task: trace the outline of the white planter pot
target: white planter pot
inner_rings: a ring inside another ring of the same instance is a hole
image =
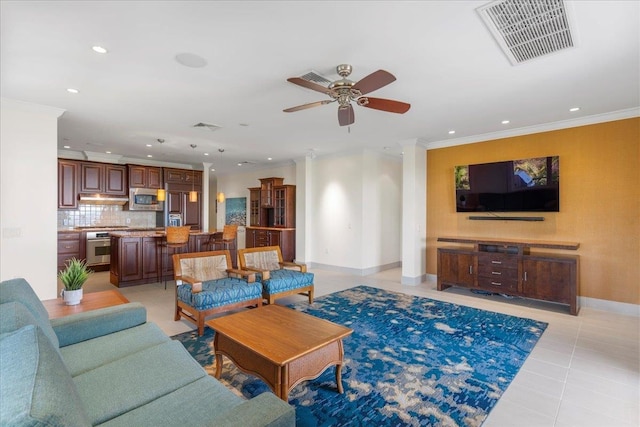
[[[78,305],[82,299],[83,295],[83,291],[84,290],[81,289],[77,290],[62,290],[61,295],[67,306],[68,305]]]

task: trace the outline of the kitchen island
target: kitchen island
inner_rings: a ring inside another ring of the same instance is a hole
[[[110,274],[110,283],[119,287],[124,287],[144,284],[167,280],[173,280],[173,264],[171,256],[166,254],[166,249],[162,250],[161,244],[165,238],[165,233],[163,229],[147,231],[115,231],[110,233],[111,245]],[[189,242],[183,252],[200,252],[209,250],[207,244],[210,238],[215,233],[195,230],[190,232]],[[232,259],[236,259],[235,248],[233,244]]]

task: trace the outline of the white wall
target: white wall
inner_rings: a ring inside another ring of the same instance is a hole
[[[57,177],[57,120],[65,110],[15,101],[2,98],[0,113],[0,225],[2,233],[0,244],[0,279],[4,280],[23,276],[31,285],[41,299],[49,299],[57,297],[57,180],[50,177]]]
[[[311,191],[306,194],[311,198],[310,209],[307,213],[307,219],[310,223],[309,229],[307,261],[325,266],[341,267],[346,271],[362,274],[367,274],[381,267],[401,261],[401,220],[402,212],[401,199],[402,177],[402,165],[400,160],[385,156],[369,151],[313,159]]]

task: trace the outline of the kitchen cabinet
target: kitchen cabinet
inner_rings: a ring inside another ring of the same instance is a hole
[[[245,246],[246,248],[270,246],[280,246],[281,251],[284,261],[295,261],[295,229],[276,228],[268,227],[247,227],[245,234],[246,239]]]
[[[153,232],[123,232],[111,234],[111,246],[110,283],[119,287],[124,287],[156,282],[162,280],[173,280],[173,250],[162,250],[158,245],[164,237]],[[188,246],[175,252],[200,252],[208,250],[204,243],[208,241],[211,233],[200,233],[190,235]],[[162,274],[157,271],[161,266]]]
[[[284,178],[279,178],[272,177],[268,178],[259,179],[261,184],[260,188],[261,206],[264,208],[274,208],[274,193],[275,187],[283,185]]]
[[[69,232],[62,231],[58,232],[57,243],[57,268],[59,272],[64,269],[66,264],[71,258],[84,259],[85,257],[83,253],[84,252],[80,232],[69,231]]]
[[[127,169],[125,165],[108,164],[87,162],[80,162],[80,193],[91,193],[126,196],[128,194],[127,177]]]
[[[162,168],[137,165],[128,165],[128,171],[129,187],[138,188],[142,188],[159,189],[163,188],[163,173]]]
[[[58,209],[78,209],[78,184],[79,166],[78,162],[60,159],[58,159]]]
[[[166,183],[183,184],[187,184],[191,185],[192,183],[197,186],[202,184],[202,173],[203,172],[199,171],[180,169],[164,168],[164,179]]]
[[[181,215],[184,226],[191,226],[192,229],[202,229],[202,195],[200,191],[198,191],[198,197],[196,202],[189,201],[189,191],[179,191],[169,190],[167,198],[168,214],[179,214]]]
[[[559,303],[568,305],[570,314],[577,315],[579,310],[579,257],[571,255],[535,253],[531,253],[531,248],[541,248],[575,250],[580,246],[576,243],[536,241],[511,241],[465,238],[439,238],[438,241],[465,243],[474,243],[474,248],[443,247],[438,248],[437,289],[441,291],[451,286],[459,286],[496,293]]]

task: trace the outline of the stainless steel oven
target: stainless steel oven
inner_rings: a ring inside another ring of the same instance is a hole
[[[109,232],[97,232],[89,231],[85,234],[87,235],[86,244],[86,253],[87,265],[97,265],[110,264],[110,241]]]

